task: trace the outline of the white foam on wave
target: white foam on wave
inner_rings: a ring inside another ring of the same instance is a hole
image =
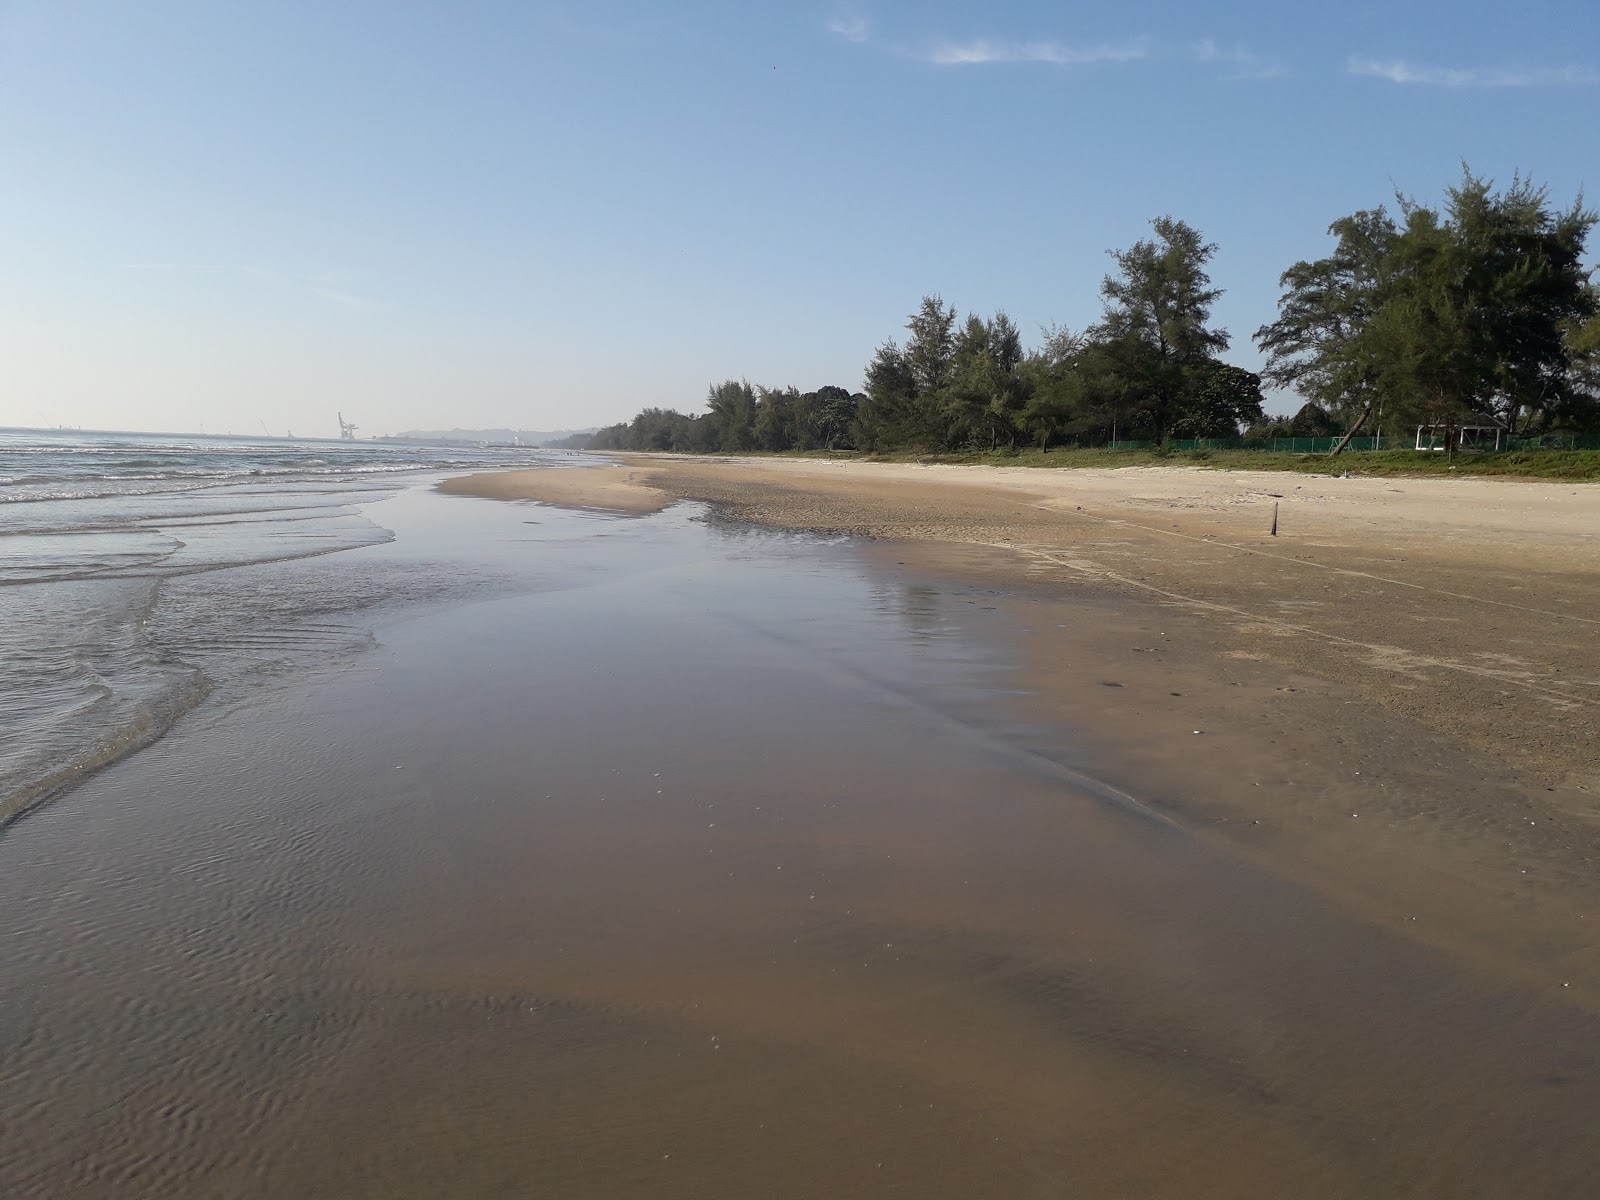
[[[342,443],[0,430],[0,504],[9,505],[0,538],[0,780],[0,823],[100,765],[152,740],[206,693],[216,672],[226,677],[242,662],[297,662],[363,643],[361,632],[329,617],[374,603],[373,590],[315,583],[285,566],[388,540],[393,535],[364,516],[358,506],[388,494],[420,474],[539,464],[535,452]]]

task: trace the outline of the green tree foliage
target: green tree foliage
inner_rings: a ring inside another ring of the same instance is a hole
[[[647,408],[631,421],[600,430],[586,441],[587,449],[626,451],[664,451],[696,453],[830,449],[846,446],[862,397],[834,385],[803,394],[793,387],[781,389],[752,386],[743,381],[727,381],[709,388],[707,413],[689,416],[671,409]]]
[[[1246,439],[1289,438],[1326,438],[1338,436],[1341,430],[1340,420],[1315,401],[1309,401],[1288,419],[1263,419],[1250,425],[1245,433]]]
[[[697,416],[683,414],[671,409],[646,408],[630,422],[601,429],[588,440],[587,448],[597,450],[642,451],[670,451],[692,453],[708,453],[718,449],[719,439],[715,422],[709,414]]]
[[[1328,228],[1335,244],[1328,257],[1296,263],[1282,274],[1278,318],[1254,335],[1267,360],[1260,376],[1223,360],[1230,336],[1211,322],[1220,292],[1208,274],[1218,249],[1197,230],[1170,215],[1152,221],[1152,236],[1111,254],[1116,268],[1101,283],[1102,318],[1081,334],[1050,327],[1031,351],[1006,312],[964,318],[938,295],[925,296],[906,321],[904,340],[883,342],[866,365],[863,390],[766,388],[731,378],[710,388],[701,415],[654,408],[594,436],[593,448],[721,452],[857,449],[871,451],[990,451],[1028,441],[1040,446],[1255,435],[1326,438],[1373,423],[1454,425],[1488,416],[1518,433],[1600,431],[1600,298],[1584,262],[1587,236],[1598,219],[1581,202],[1555,210],[1545,190],[1517,176],[1502,190],[1466,171],[1437,210],[1401,197],[1394,214],[1382,207],[1353,213]],[[1266,421],[1262,385],[1297,391],[1306,402],[1292,420]]]
[[[1217,249],[1188,224],[1165,215],[1151,222],[1156,236],[1111,254],[1119,269],[1101,284],[1104,312],[1101,322],[1091,330],[1091,338],[1100,344],[1114,373],[1123,384],[1131,421],[1143,435],[1164,438],[1182,422],[1205,423],[1205,416],[1193,410],[1200,390],[1210,381],[1209,366],[1230,345],[1227,331],[1209,327],[1211,308],[1222,293],[1212,286],[1206,268]]]
[[[1025,356],[1018,370],[1025,382],[1026,398],[1018,418],[1021,429],[1044,450],[1071,431],[1081,422],[1086,403],[1083,381],[1077,367],[1086,340],[1082,336],[1060,327],[1044,330],[1043,346]]]
[[[585,448],[600,451],[621,451],[631,449],[627,444],[629,428],[628,423],[619,423],[598,429],[586,442]]]
[[[880,346],[866,368],[863,402],[859,405],[854,426],[854,435],[858,445],[865,450],[883,450],[913,443],[920,435],[917,386],[904,353],[891,339]]]
[[[1019,330],[1003,311],[986,320],[970,315],[955,342],[953,370],[944,393],[945,440],[968,444],[986,443],[992,451],[1002,440],[1013,447],[1022,431],[1019,422],[1028,400],[1030,377],[1020,370],[1024,356]]]
[[[838,386],[829,385],[802,396],[800,449],[823,449],[830,450],[848,446],[851,430],[856,421],[861,398]]]
[[[953,306],[945,306],[940,296],[924,296],[918,310],[909,319],[906,327],[909,335],[904,352],[904,360],[918,394],[930,398],[941,396],[950,384],[955,364],[955,342],[954,327],[957,315]]]
[[[1486,410],[1514,429],[1527,417],[1539,420],[1571,405],[1576,382],[1566,330],[1574,323],[1594,318],[1597,300],[1582,261],[1587,235],[1599,217],[1584,208],[1581,198],[1565,211],[1551,211],[1547,190],[1517,176],[1501,194],[1464,168],[1462,182],[1448,193],[1448,228],[1453,251],[1447,281],[1488,384],[1479,388]]]
[[[1212,360],[1192,370],[1189,379],[1189,392],[1184,410],[1171,427],[1172,436],[1183,438],[1230,438],[1238,436],[1240,429],[1258,424],[1265,419],[1260,376],[1236,366]]]
[[[729,379],[710,388],[706,403],[718,434],[718,449],[732,454],[756,449],[757,393],[747,381]]]
[[[1573,393],[1557,418],[1565,426],[1588,432],[1600,429],[1600,315],[1583,322],[1571,322],[1565,332],[1567,349],[1573,369]]]
[[[800,397],[798,390],[792,386],[785,389],[760,388],[755,407],[753,434],[756,447],[763,451],[776,452],[796,448]]]
[[[1375,400],[1379,366],[1362,336],[1380,305],[1379,290],[1389,250],[1400,232],[1384,209],[1359,212],[1335,222],[1328,231],[1338,240],[1334,252],[1323,260],[1295,263],[1279,278],[1285,294],[1279,303],[1279,320],[1256,331],[1255,340],[1268,359],[1262,376],[1271,384],[1295,388],[1312,403],[1349,417],[1368,408]]]
[[[1083,334],[1047,328],[1041,347],[1029,352],[1015,323],[1003,310],[986,319],[975,314],[958,324],[957,310],[937,295],[925,296],[905,324],[905,342],[884,341],[867,365],[861,394],[833,385],[803,394],[795,388],[759,388],[732,378],[709,388],[705,415],[686,417],[671,410],[647,410],[630,424],[601,431],[590,444],[596,449],[771,451],[848,448],[875,451],[1013,448],[1026,438],[1045,448],[1067,441],[1097,443],[1119,438],[1230,436],[1261,416],[1260,379],[1215,357],[1228,343],[1227,334],[1209,326],[1210,309],[1218,295],[1204,269],[1216,250],[1184,222],[1163,217],[1153,222],[1156,238],[1114,255],[1120,271],[1103,283],[1103,322]]]
[[[857,414],[855,438],[866,449],[912,448],[949,449],[960,417],[950,408],[956,372],[955,310],[935,295],[925,297],[906,323],[907,339],[903,348],[892,339],[880,346],[866,370],[865,400]]]
[[[1377,367],[1379,387],[1390,411],[1403,419],[1445,426],[1447,439],[1451,428],[1487,407],[1489,381],[1494,370],[1490,340],[1475,336],[1472,300],[1457,273],[1465,254],[1434,211],[1417,207],[1408,214],[1405,229],[1392,248],[1382,302],[1363,333]]]
[[[1581,332],[1597,313],[1595,289],[1582,263],[1587,235],[1597,218],[1578,201],[1569,210],[1552,210],[1546,190],[1516,176],[1503,191],[1466,170],[1439,211],[1400,197],[1401,225],[1383,209],[1359,212],[1329,227],[1338,244],[1329,258],[1296,264],[1283,274],[1278,320],[1258,330],[1255,340],[1268,357],[1266,379],[1298,390],[1358,426],[1375,413],[1451,429],[1459,421],[1489,417],[1515,432],[1588,427],[1595,423],[1596,390],[1587,375]]]

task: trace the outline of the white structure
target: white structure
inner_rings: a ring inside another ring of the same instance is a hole
[[[1493,417],[1477,416],[1458,424],[1431,424],[1417,426],[1415,449],[1421,451],[1445,451],[1452,428],[1456,434],[1456,449],[1468,451],[1499,451],[1507,447],[1508,429]]]

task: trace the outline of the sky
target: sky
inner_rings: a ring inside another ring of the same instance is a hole
[[[1218,245],[1211,278],[1225,291],[1214,316],[1234,337],[1229,362],[1260,365],[1249,334],[1274,317],[1279,273],[1294,261],[1327,253],[1329,222],[1403,193],[1434,202],[1467,164],[1501,182],[1520,169],[1568,205],[1585,186],[1600,194],[1600,7],[1593,0],[1173,3],[1119,5],[1011,0],[487,3],[0,0],[0,425],[335,435],[337,410],[370,435],[426,427],[561,429],[613,423],[650,404],[698,411],[711,382],[734,376],[769,386],[860,386],[865,362],[926,294],[937,292],[964,312],[1007,310],[1034,343],[1046,324],[1080,328],[1096,320],[1107,251],[1139,240],[1162,213],[1185,219]]]

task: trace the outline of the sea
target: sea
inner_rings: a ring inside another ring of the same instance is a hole
[[[503,447],[0,428],[0,825],[103,765],[155,740],[224,679],[323,663],[371,644],[371,631],[358,614],[427,586],[403,574],[305,569],[314,560],[389,541],[393,533],[368,512],[373,504],[429,478],[500,467],[583,465],[590,460],[565,452]]]

